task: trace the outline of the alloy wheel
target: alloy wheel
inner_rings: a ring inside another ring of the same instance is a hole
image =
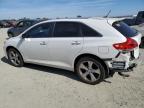
[[[19,54],[15,51],[11,50],[9,53],[9,58],[12,63],[17,66],[18,64],[19,66],[21,62],[20,59]]]
[[[93,61],[85,61],[81,62],[81,63],[79,67],[79,70],[81,77],[84,77],[82,78],[90,82],[94,82],[98,80],[99,80],[100,76],[100,70],[98,66],[97,67],[97,63],[96,65]]]

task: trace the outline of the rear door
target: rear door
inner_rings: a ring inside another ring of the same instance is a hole
[[[79,26],[79,23],[75,22],[66,22],[62,21],[64,22],[57,22],[56,21],[54,30],[53,34],[53,38],[50,38],[49,43],[49,49],[48,47],[51,56],[51,60],[53,65],[56,65],[62,67],[66,67],[70,68],[73,64],[72,63],[76,55],[82,50],[83,44],[83,36],[82,38]]]

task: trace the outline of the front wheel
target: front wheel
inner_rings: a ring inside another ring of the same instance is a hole
[[[21,55],[16,49],[12,48],[10,49],[9,49],[7,53],[8,53],[8,59],[13,66],[17,67],[21,67],[25,64],[24,63],[23,59]]]
[[[83,82],[94,85],[100,83],[102,81],[103,81],[105,74],[105,70],[100,61],[97,60],[89,57],[83,57],[85,58],[81,58],[76,65],[76,71],[78,74],[78,75]]]

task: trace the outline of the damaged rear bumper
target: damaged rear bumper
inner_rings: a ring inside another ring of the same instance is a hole
[[[137,67],[137,65],[136,61],[139,57],[136,58],[134,55],[133,51],[129,52],[119,52],[117,56],[114,58],[110,60],[106,61],[105,61],[108,66],[110,71],[113,70],[111,71],[120,72],[129,72],[133,71],[133,69]]]

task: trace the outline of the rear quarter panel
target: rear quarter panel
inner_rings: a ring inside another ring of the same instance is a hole
[[[102,34],[102,37],[84,37],[84,42],[83,51],[82,49],[81,53],[86,53],[93,54],[97,56],[102,59],[113,58],[118,54],[118,50],[116,50],[113,46],[113,44],[118,43],[125,42],[126,40],[126,38],[122,35],[109,24],[108,24],[106,20],[104,21],[99,21],[98,20],[94,21],[86,22],[87,26],[88,25],[97,31],[101,34]]]

